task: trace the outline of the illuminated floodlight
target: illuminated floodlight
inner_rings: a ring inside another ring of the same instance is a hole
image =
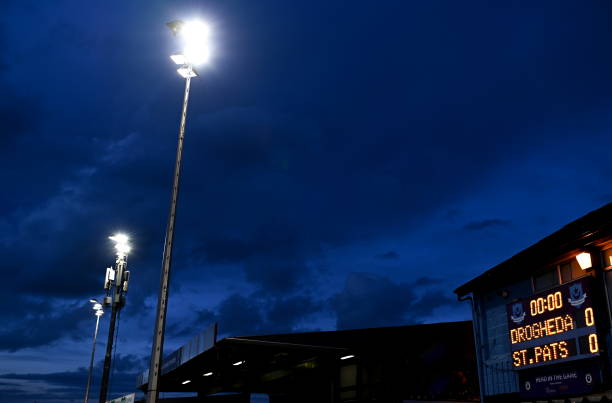
[[[238,366],[243,364],[245,362],[243,361],[239,361],[232,364],[234,366]]]
[[[95,312],[95,316],[99,317],[103,315],[104,313],[103,309],[102,304],[95,299],[90,299],[89,302],[93,304],[93,307],[92,308]]]
[[[207,377],[213,375],[213,372],[206,372],[208,373],[204,373],[203,376]]]
[[[340,357],[341,360],[345,360],[347,359],[354,358],[354,355],[348,355]]]
[[[184,43],[184,54],[190,63],[196,65],[207,63],[210,58],[210,44],[209,46],[210,29],[208,25],[201,21],[197,20],[186,22],[181,30],[181,36]]]
[[[118,233],[108,238],[118,243],[127,243],[129,240],[128,236],[124,234]]]
[[[591,255],[587,252],[584,252],[577,255],[576,258],[582,270],[585,270],[592,267]]]
[[[183,78],[190,78],[198,76],[197,72],[195,70],[192,66],[186,65],[176,70]]]
[[[130,245],[128,243],[129,239],[127,235],[123,234],[116,234],[116,235],[109,237],[109,239],[114,241],[115,243],[115,248],[117,252],[117,255],[123,257],[129,253],[131,249]]]
[[[197,20],[186,22],[181,31],[181,39],[183,40],[185,48],[185,55],[192,64],[200,64],[207,61],[209,44],[210,30],[209,26],[201,21]]]
[[[187,61],[186,57],[182,54],[175,54],[170,56],[174,63],[178,65],[183,65],[187,63]]]
[[[211,31],[209,25],[199,20],[194,20],[186,22],[178,21],[173,21],[167,24],[175,36],[179,37],[183,44],[182,59],[176,55],[171,56],[172,60],[177,64],[201,65],[209,62],[211,57],[211,48],[209,39]]]
[[[183,385],[187,384],[191,382],[191,380],[186,380],[182,382]]]

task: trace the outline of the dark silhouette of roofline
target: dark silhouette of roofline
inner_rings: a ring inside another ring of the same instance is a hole
[[[320,335],[331,334],[338,335],[370,332],[375,331],[389,331],[412,328],[425,330],[428,327],[452,326],[459,322],[471,322],[469,321],[448,321],[446,322],[424,323],[416,323],[407,325],[374,327],[368,328],[357,328],[334,330],[319,331],[297,332],[273,334],[242,336],[238,336],[226,337],[232,339],[248,339],[257,340],[255,339],[269,340],[278,337],[288,336],[291,337],[297,337],[313,335]]]

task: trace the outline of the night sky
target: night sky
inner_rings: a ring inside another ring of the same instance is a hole
[[[87,299],[102,296],[105,268],[115,262],[109,235],[122,230],[134,239],[128,265],[132,273],[127,305],[122,313],[110,397],[133,392],[136,374],[148,366],[184,81],[168,56],[180,47],[164,23],[198,16],[212,23],[214,45],[213,60],[192,83],[177,222],[165,350],[168,354],[215,320],[222,336],[373,327],[470,319],[469,305],[457,302],[451,290],[580,216],[612,201],[611,137],[612,123],[612,3],[605,1],[288,1],[284,0],[138,1],[70,1],[4,0],[0,6],[0,176],[4,189],[0,198],[0,252],[4,288],[0,294],[0,402],[75,402],[83,399],[95,320]],[[97,401],[109,314],[101,322],[92,399]]]

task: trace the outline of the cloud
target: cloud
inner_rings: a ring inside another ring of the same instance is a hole
[[[219,309],[219,315],[220,329],[225,333],[236,335],[246,335],[254,332],[256,334],[262,331],[264,320],[260,305],[254,300],[240,295],[234,294],[229,297],[220,304]]]
[[[363,49],[345,44],[377,40],[357,22],[370,13],[366,8],[350,8],[341,34],[332,25],[311,31],[311,20],[323,21],[339,9],[302,5],[298,14],[286,6],[278,10],[295,29],[290,43],[299,42],[317,58],[284,57],[281,63],[262,63],[288,44],[286,35],[272,35],[281,42],[269,41],[270,34],[283,32],[283,25],[258,23],[269,18],[266,8],[253,7],[252,13],[238,13],[232,22],[244,28],[257,21],[258,29],[228,32],[228,43],[241,47],[205,82],[205,92],[194,86],[190,108],[174,256],[176,266],[204,272],[210,263],[237,265],[246,281],[270,298],[288,298],[313,285],[322,244],[332,248],[382,236],[392,237],[468,192],[482,180],[482,172],[491,172],[535,140],[524,123],[546,125],[536,140],[545,144],[565,124],[563,119],[549,119],[560,108],[578,116],[604,99],[602,82],[568,80],[567,93],[554,93],[558,103],[545,102],[563,77],[577,77],[586,66],[559,62],[568,53],[546,45],[551,38],[528,34],[542,26],[520,12],[513,16],[525,21],[520,32],[531,39],[525,47],[506,35],[509,17],[493,8],[463,10],[481,27],[465,31],[454,5],[437,8],[418,6],[418,13],[399,13],[388,5],[375,11],[382,20],[372,22],[383,41],[369,48],[390,63],[362,63]],[[6,41],[5,60],[29,60],[28,66],[4,67],[1,80],[11,82],[5,99],[9,129],[22,144],[1,158],[6,187],[12,195],[4,200],[0,227],[0,251],[15,277],[10,296],[80,300],[99,293],[104,269],[113,259],[102,243],[119,226],[133,231],[137,243],[130,261],[136,264],[127,310],[140,314],[135,308],[156,290],[179,112],[180,84],[160,61],[157,31],[146,23],[130,24],[135,8],[119,15],[107,6],[98,11],[120,30],[98,30],[101,19],[73,18],[80,8],[68,7],[53,10],[56,20],[43,17],[51,10],[40,4],[33,13],[14,4],[10,20],[22,23],[3,26],[4,38],[20,32],[20,42]],[[411,28],[428,35],[430,43],[405,42],[405,35],[396,35],[405,25],[397,15],[414,15]],[[496,28],[491,21],[500,22],[496,37],[507,46],[483,40],[478,30]],[[33,338],[19,341],[10,331],[4,337],[18,349],[43,341]],[[474,57],[452,59],[457,62],[450,76],[443,62],[457,50]],[[51,341],[69,335],[70,326],[54,321]],[[575,45],[587,61],[601,52]],[[27,68],[44,64],[50,81]],[[468,231],[501,223],[468,223]],[[564,25],[554,18],[546,20],[553,32]],[[416,15],[436,16],[436,28]],[[407,46],[419,55],[417,64],[413,55],[396,51]],[[15,328],[33,324],[36,319],[14,321]],[[533,58],[534,49],[546,50],[545,57]],[[530,12],[549,18],[544,7]],[[38,319],[44,319],[49,309],[41,306]],[[27,314],[26,309],[16,308],[14,317]],[[479,59],[487,68],[473,70]],[[234,16],[234,4],[223,9]],[[151,20],[158,20],[157,9],[151,11]],[[481,20],[474,11],[491,16]],[[391,250],[378,258],[392,258]],[[14,320],[5,312],[0,319]],[[430,53],[432,43],[440,52]]]
[[[219,319],[216,313],[208,309],[194,310],[193,320],[189,321],[181,321],[167,326],[166,333],[179,340],[189,340],[209,325],[219,321]]]
[[[440,284],[442,282],[441,279],[424,276],[417,278],[413,283],[414,286],[420,287],[424,287],[436,284]]]
[[[232,294],[220,302],[214,311],[206,310],[197,311],[192,319],[175,324],[167,329],[173,337],[187,340],[212,323],[218,322],[220,337],[284,333],[306,330],[314,330],[313,326],[307,326],[308,319],[316,315],[324,310],[323,301],[316,301],[309,295],[277,296],[265,295],[257,292],[249,295]]]
[[[300,295],[284,298],[277,298],[272,301],[271,306],[267,313],[267,319],[275,333],[287,333],[301,330],[299,326],[310,317],[320,312],[323,308],[322,302],[316,301],[307,296]],[[313,330],[312,328],[307,330]]]
[[[242,262],[255,253],[254,248],[245,241],[237,239],[223,238],[216,239],[205,240],[201,246],[194,250],[194,253],[203,254],[210,263],[231,263]]]
[[[47,403],[65,402],[83,399],[88,373],[88,369],[81,367],[74,370],[48,373],[6,373],[0,374],[0,400],[4,403],[12,403],[35,400]],[[134,383],[139,369],[146,365],[146,359],[131,355],[117,355],[112,363],[109,393],[109,398],[134,392]],[[90,396],[90,400],[96,400],[99,393],[99,383],[102,373],[103,361],[99,360],[94,367],[94,374]]]
[[[471,231],[476,231],[490,228],[501,227],[505,227],[510,226],[512,222],[510,220],[498,219],[484,219],[486,220],[474,221],[469,223],[464,226],[464,229]]]
[[[300,290],[312,275],[312,268],[307,262],[319,253],[319,246],[312,243],[300,233],[300,229],[290,224],[282,224],[278,222],[260,222],[256,219],[249,218],[246,220],[256,220],[252,224],[247,221],[243,223],[244,227],[242,239],[224,236],[212,237],[195,247],[192,256],[203,255],[206,262],[226,264],[239,264],[244,271],[246,280],[269,295],[286,294]]]
[[[70,336],[70,339],[79,340],[84,336],[78,329],[86,320],[91,320],[89,313],[89,307],[82,303],[74,304],[62,304],[55,302],[55,306],[50,306],[49,301],[40,301],[36,302],[29,300],[21,299],[22,304],[16,304],[14,298],[12,303],[19,307],[8,314],[3,315],[5,324],[0,331],[0,349],[11,352],[30,347],[36,347],[53,343],[66,336]]]
[[[420,279],[414,283],[395,283],[384,277],[369,273],[351,273],[347,278],[345,288],[331,298],[330,302],[337,317],[336,321],[338,329],[345,329],[371,327],[394,326],[419,323],[427,317],[437,308],[454,303],[454,300],[437,290],[422,289],[424,281]]]

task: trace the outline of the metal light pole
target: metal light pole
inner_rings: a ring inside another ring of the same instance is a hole
[[[122,234],[118,234],[108,238],[115,242],[116,256],[115,268],[107,268],[105,283],[104,287],[107,292],[107,297],[105,297],[105,303],[111,303],[111,317],[109,325],[109,331],[102,377],[99,402],[105,403],[108,390],[111,363],[111,359],[117,314],[125,304],[125,297],[123,293],[127,292],[130,272],[126,270],[127,266],[127,255],[131,249],[128,243],[128,237]],[[114,288],[112,299],[109,295],[111,292],[111,288]]]
[[[198,76],[193,65],[206,62],[209,56],[209,50],[205,43],[209,29],[203,24],[197,21],[186,23],[179,21],[174,21],[167,24],[174,34],[185,42],[184,53],[172,55],[171,59],[180,66],[177,71],[186,80],[184,94],[173,179],[172,192],[166,231],[159,292],[149,372],[146,399],[146,403],[153,403],[157,402],[159,392],[158,388],[161,369],[169,287],[176,211],[178,197],[185,126],[191,78]]]
[[[94,299],[91,299],[90,302],[94,303],[93,308],[95,312],[96,319],[96,323],[93,341],[93,345],[91,357],[90,361],[88,377],[85,395],[84,403],[88,403],[89,395],[92,380],[93,370],[93,366],[96,346],[96,342],[99,326],[99,321],[104,312],[101,303]]]

